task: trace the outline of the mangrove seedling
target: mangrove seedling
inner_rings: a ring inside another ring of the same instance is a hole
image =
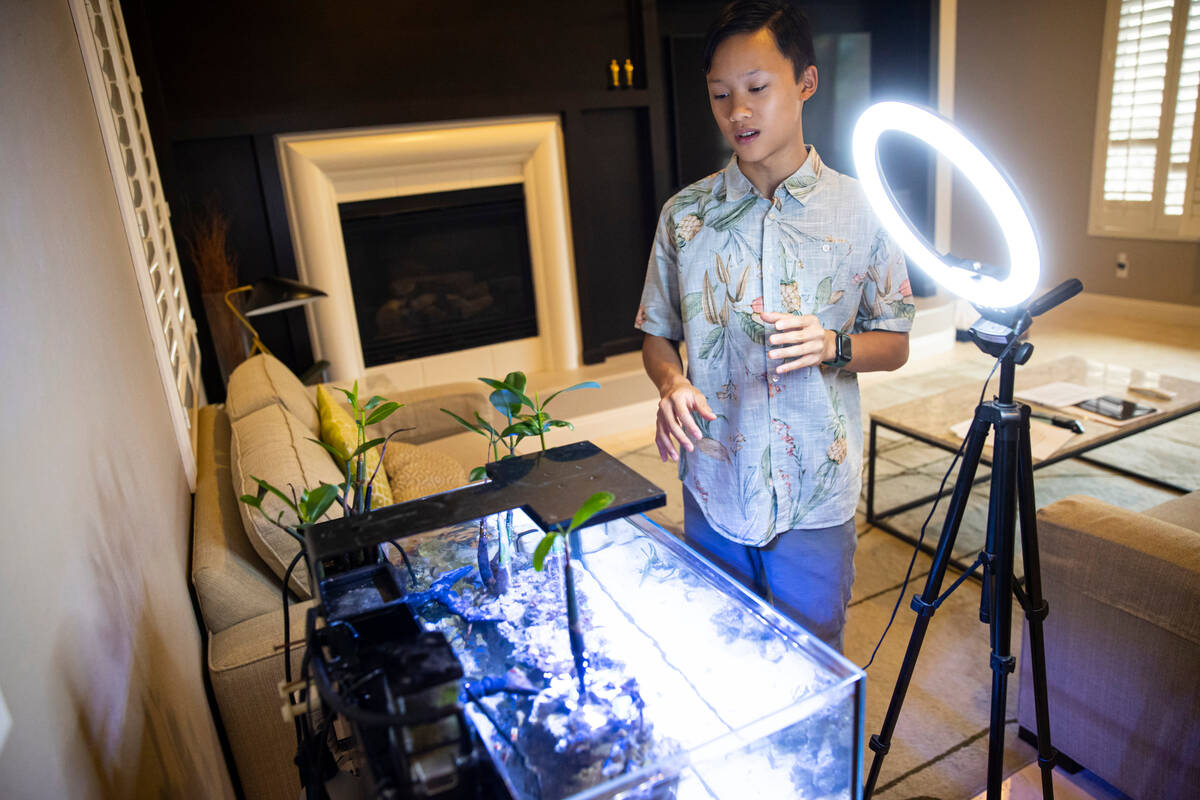
[[[552,548],[560,539],[564,549],[563,566],[564,593],[566,600],[570,646],[576,669],[581,698],[586,695],[585,678],[586,663],[582,631],[570,554],[570,534],[582,526],[593,516],[609,506],[614,501],[614,495],[606,490],[591,495],[579,508],[566,529],[548,532],[534,550],[533,563],[536,570],[541,571]]]
[[[446,409],[440,409],[465,428],[487,439],[487,458],[492,461],[516,457],[516,449],[525,438],[537,436],[541,450],[546,451],[545,433],[555,427],[574,428],[570,422],[550,417],[546,408],[553,399],[562,393],[583,388],[600,388],[596,381],[586,381],[552,393],[543,402],[537,392],[531,400],[526,393],[527,377],[522,371],[508,373],[503,380],[481,377],[480,381],[492,388],[489,398],[491,404],[505,419],[505,426],[499,431],[476,411],[475,422],[471,422]],[[486,527],[482,519],[479,524],[478,558],[480,575],[485,585],[498,594],[506,592],[511,573],[511,556],[513,545],[513,513],[510,509],[505,515],[504,526],[498,537],[497,569],[492,571],[487,554]],[[486,476],[485,466],[477,466],[471,471],[469,479],[473,482]]]

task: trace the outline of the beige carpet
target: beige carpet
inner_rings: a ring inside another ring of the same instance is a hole
[[[969,800],[985,788],[991,684],[987,627],[979,622],[979,584],[967,580],[934,616],[875,794],[881,800]],[[1200,337],[1195,329],[1183,329],[1150,319],[1102,319],[1063,307],[1034,325],[1035,360],[1075,354],[1119,364],[1132,364],[1200,381]],[[856,577],[846,631],[846,657],[865,665],[891,614],[913,547],[881,530],[866,527],[860,503],[860,539],[855,559]],[[871,410],[940,391],[966,381],[984,381],[992,362],[969,344],[957,344],[952,352],[910,364],[896,373],[863,376],[863,420]],[[1093,453],[1188,486],[1200,486],[1200,415],[1192,416]],[[1066,462],[1036,472],[1035,491],[1039,507],[1072,493],[1089,494],[1138,511],[1173,497],[1173,493],[1079,462]],[[915,618],[907,600],[923,588],[931,559],[921,554],[893,626],[867,674],[866,738],[879,731]],[[947,453],[889,436],[880,453],[881,502],[933,491],[950,461]],[[682,526],[681,494],[674,465],[660,462],[649,428],[600,445],[668,492],[668,505],[650,514],[660,525],[678,532]],[[987,484],[975,489],[958,541],[958,554],[968,562],[978,549],[986,519]],[[1016,739],[1016,676],[1010,680],[1006,718],[1006,774],[1014,774],[1037,758],[1032,747]],[[924,507],[898,517],[898,525],[916,533],[928,510]],[[936,543],[945,509],[944,500],[931,522],[927,540]],[[1020,648],[1020,610],[1014,607],[1013,654]],[[1091,785],[1091,797],[1120,797],[1112,790]],[[865,751],[864,772],[873,754]],[[946,586],[958,575],[950,572]]]

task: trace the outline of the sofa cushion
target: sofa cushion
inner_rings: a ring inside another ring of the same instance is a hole
[[[251,476],[267,481],[284,493],[298,496],[307,488],[315,488],[322,483],[339,484],[343,478],[327,451],[311,439],[313,432],[281,405],[268,405],[232,423],[231,475],[234,491],[237,496],[258,494],[258,486]],[[255,550],[281,580],[300,547],[299,542],[246,504],[238,503],[246,533]],[[273,520],[283,513],[285,522],[295,523],[294,513],[278,498],[269,493],[262,501],[263,512]],[[293,572],[290,587],[302,598],[310,597],[308,571],[302,560]],[[326,519],[342,517],[341,507],[335,502],[327,513]]]
[[[386,375],[371,378],[370,392],[401,403],[402,407],[382,422],[368,427],[368,438],[378,438],[402,429],[391,441],[401,441],[419,444],[462,433],[465,429],[440,409],[447,409],[464,418],[473,421],[477,412],[496,425],[502,421],[488,402],[489,389],[482,383],[459,382],[412,389],[402,389],[390,381]],[[484,453],[484,442],[480,441],[480,452]]]
[[[205,406],[200,409],[197,418],[197,460],[198,470],[194,508],[194,533],[191,575],[202,617],[209,631],[216,633],[266,612],[279,609],[281,604],[281,583],[255,551],[246,535],[239,507],[240,503],[234,492],[230,471],[231,425],[227,414],[217,406]]]
[[[421,445],[392,441],[387,445],[384,455],[384,464],[391,482],[391,491],[394,502],[399,503],[466,485],[468,475],[466,468],[453,458],[441,452],[433,445]]]
[[[318,386],[316,394],[320,423],[320,440],[346,454],[353,452],[358,444],[357,426],[350,411],[336,400],[331,392],[323,386]],[[371,508],[379,508],[393,504],[386,466],[380,466],[380,448],[375,447],[365,453],[365,466],[367,476],[375,475],[372,481]],[[335,458],[334,462],[345,480],[345,462]]]
[[[232,422],[236,422],[268,405],[280,404],[304,424],[313,435],[318,435],[319,425],[315,394],[311,388],[304,386],[296,376],[281,362],[271,355],[259,354],[245,361],[234,370],[229,379],[225,406]]]
[[[1170,523],[1192,531],[1200,532],[1200,489],[1183,496],[1167,501],[1144,512],[1148,516],[1161,521]]]

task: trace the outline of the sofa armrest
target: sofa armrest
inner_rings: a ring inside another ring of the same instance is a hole
[[[1037,513],[1043,583],[1050,598],[1055,587],[1063,586],[1169,631],[1193,643],[1200,643],[1200,616],[1194,613],[1200,605],[1200,534],[1165,521],[1119,508],[1087,496],[1072,496],[1051,504]]]
[[[297,769],[292,761],[297,751],[294,726],[283,719],[276,685],[284,679],[283,650],[283,612],[281,608],[234,625],[209,637],[208,666],[214,693],[246,797],[274,800],[295,800],[301,789]],[[304,647],[305,615],[313,603],[308,601],[290,606],[290,647],[293,677],[298,675]]]

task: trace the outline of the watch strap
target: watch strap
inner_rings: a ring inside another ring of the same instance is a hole
[[[835,356],[833,360],[821,362],[825,365],[835,368],[841,368],[849,364],[852,358],[851,345],[851,341],[849,335],[840,331],[835,334]]]

